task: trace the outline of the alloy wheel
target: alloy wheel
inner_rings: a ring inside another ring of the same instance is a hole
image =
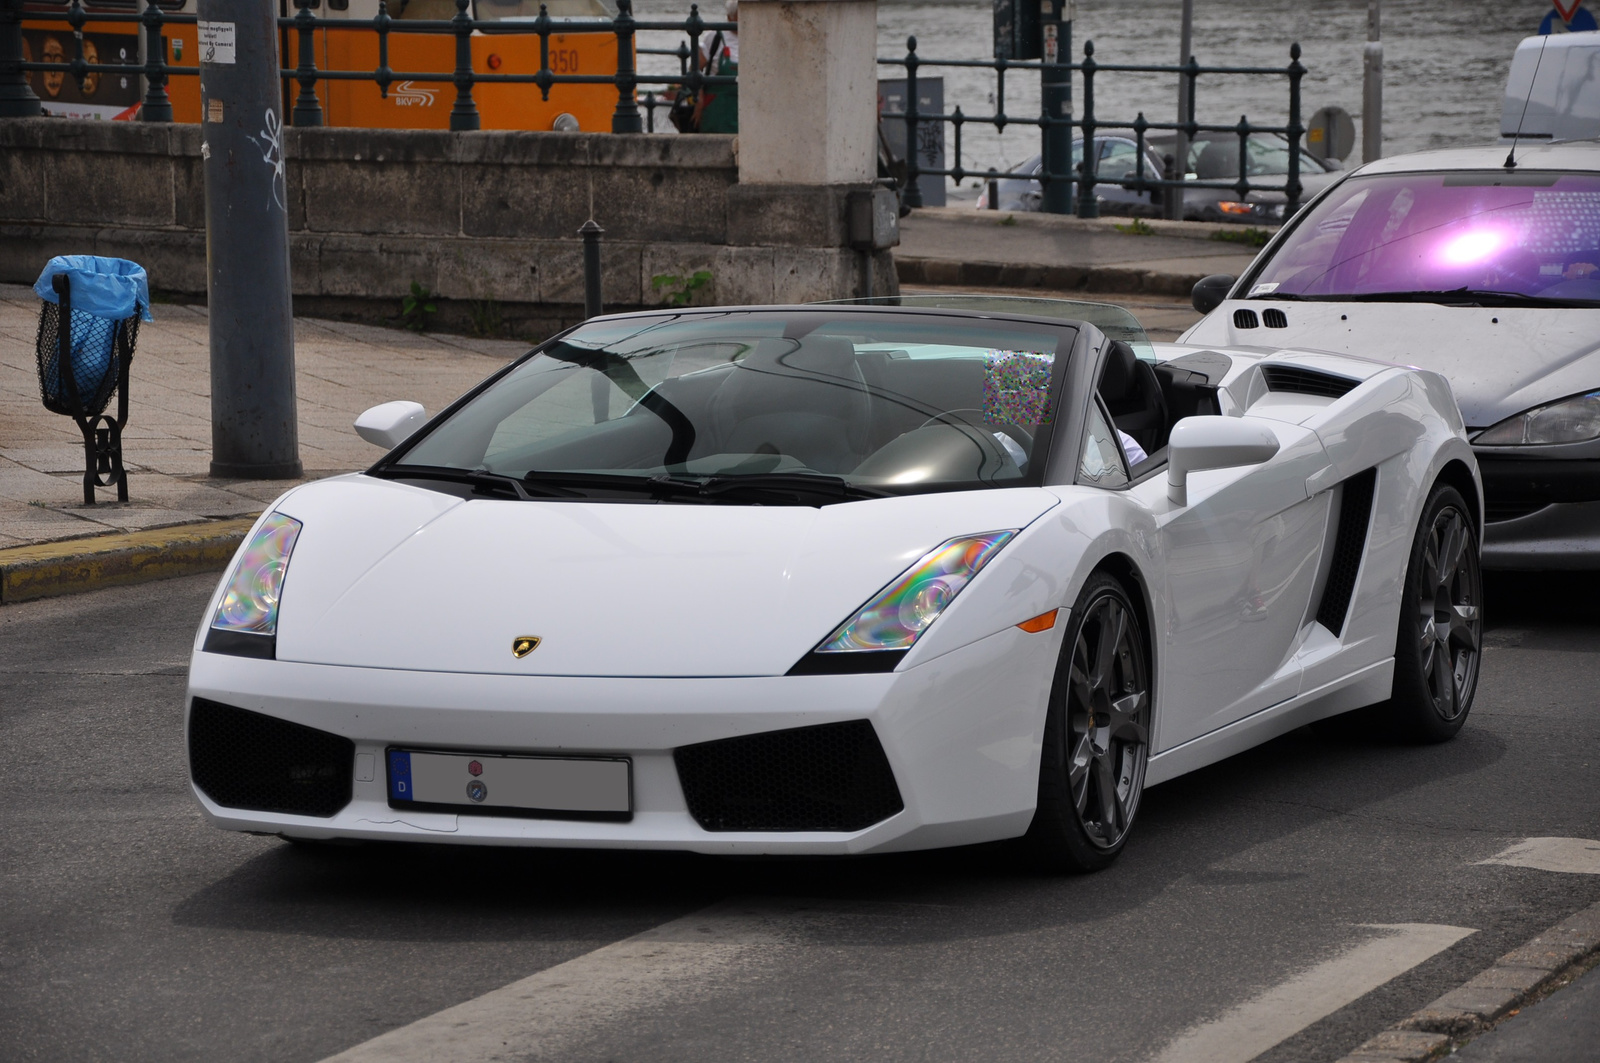
[[[1149,745],[1149,681],[1143,647],[1135,623],[1124,603],[1109,593],[1092,601],[1080,623],[1071,659],[1067,711],[1067,773],[1072,802],[1086,834],[1097,847],[1108,849],[1118,846],[1132,824],[1142,792]]]
[[[1469,708],[1478,672],[1482,630],[1481,581],[1476,551],[1472,548],[1473,530],[1463,512],[1449,505],[1438,512],[1426,539],[1417,578],[1419,659],[1424,683],[1439,717],[1452,722]]]

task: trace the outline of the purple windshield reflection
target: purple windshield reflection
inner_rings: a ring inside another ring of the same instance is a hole
[[[1352,178],[1314,208],[1254,279],[1250,296],[1294,295],[1329,298],[1468,289],[1563,300],[1600,300],[1600,175],[1527,172],[1508,175],[1503,172],[1410,174]]]

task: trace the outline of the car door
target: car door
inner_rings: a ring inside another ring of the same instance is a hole
[[[1156,751],[1173,748],[1297,695],[1301,686],[1300,665],[1293,659],[1302,639],[1329,521],[1329,493],[1308,497],[1307,480],[1330,464],[1316,433],[1292,424],[1270,422],[1280,441],[1280,452],[1265,464],[1192,473],[1188,477],[1188,506],[1175,507],[1166,499],[1166,476],[1151,476],[1130,488],[1155,515],[1164,572],[1163,615],[1152,619],[1160,639],[1161,712]]]

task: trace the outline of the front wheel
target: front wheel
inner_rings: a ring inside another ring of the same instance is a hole
[[[1109,866],[1126,842],[1140,803],[1148,759],[1151,714],[1150,675],[1143,634],[1136,610],[1119,581],[1103,573],[1090,577],[1072,611],[1047,710],[1036,814],[1023,841],[1037,864],[1049,870],[1095,871]]]

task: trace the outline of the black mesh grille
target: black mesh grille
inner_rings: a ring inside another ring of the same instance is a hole
[[[71,389],[59,363],[60,304],[43,301],[36,340],[36,362],[43,405],[52,412],[69,416],[95,417],[103,412],[117,386],[124,351],[131,351],[136,342],[139,321],[137,313],[122,322],[74,309],[71,313],[71,358],[73,366],[70,383],[76,388],[79,408],[74,408]]]
[[[1270,308],[1262,311],[1262,323],[1269,328],[1286,328],[1288,324],[1287,316],[1283,310],[1276,308]]]
[[[350,802],[354,744],[346,738],[276,718],[195,697],[189,719],[189,751],[191,775],[196,785],[217,804],[232,808],[323,817],[332,816]]]
[[[1233,322],[1238,329],[1254,329],[1260,325],[1255,311],[1249,309],[1241,308],[1234,311]]]
[[[1316,616],[1317,621],[1336,635],[1342,634],[1367,539],[1377,470],[1370,469],[1350,477],[1343,483],[1339,520],[1333,549],[1331,565]]]
[[[700,826],[709,831],[854,831],[863,829],[904,809],[889,763],[869,721],[859,720],[770,732],[680,747],[673,754],[689,809]]]
[[[1357,387],[1360,381],[1287,365],[1261,365],[1262,377],[1270,391],[1298,393],[1335,398],[1341,397]]]

